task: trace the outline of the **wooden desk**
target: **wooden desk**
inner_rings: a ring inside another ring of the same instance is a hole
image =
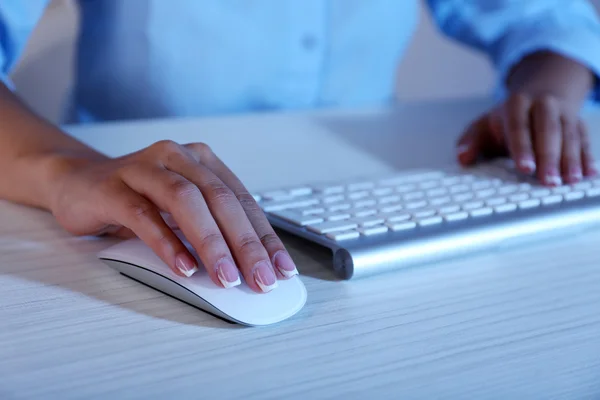
[[[95,258],[96,252],[114,243],[110,240],[72,237],[62,231],[49,214],[0,202],[0,399],[142,398],[205,399],[282,399],[301,398],[370,399],[497,398],[501,399],[596,398],[600,397],[600,233],[576,237],[353,281],[337,281],[329,270],[330,257],[301,242],[284,236],[308,290],[308,303],[297,316],[276,326],[257,328],[234,327],[117,274]],[[71,133],[112,155],[123,154],[163,138],[208,142],[253,190],[315,180],[374,174],[414,166],[454,162],[453,143],[463,125],[488,105],[476,101],[405,106],[392,110],[363,110],[355,112],[248,116],[226,119],[155,121],[68,128]],[[600,113],[589,113],[591,128],[600,132]]]

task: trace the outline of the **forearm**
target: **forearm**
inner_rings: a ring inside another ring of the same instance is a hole
[[[37,116],[7,88],[0,82],[0,198],[28,205],[45,209],[49,208],[51,188],[56,178],[63,170],[72,166],[72,162],[66,160],[74,158],[87,159],[103,158],[104,156],[66,134],[52,124]]]
[[[524,58],[511,72],[506,81],[509,92],[525,92],[534,96],[540,96],[551,95],[563,99],[576,106],[583,103],[593,86],[595,78],[592,72],[585,66],[572,60],[551,52],[539,52]]]

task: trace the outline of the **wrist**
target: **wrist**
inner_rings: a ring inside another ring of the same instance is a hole
[[[510,73],[506,83],[509,93],[525,93],[533,97],[552,96],[565,101],[578,109],[589,95],[595,84],[595,77],[590,69],[574,60],[562,56],[558,54],[547,51],[532,54],[524,58]]]
[[[28,194],[28,200],[20,201],[29,205],[51,211],[64,185],[65,179],[88,165],[107,159],[104,155],[97,154],[53,153],[30,155],[21,158],[20,162],[27,165],[31,171],[31,176],[34,176],[33,185],[29,185],[32,191]]]

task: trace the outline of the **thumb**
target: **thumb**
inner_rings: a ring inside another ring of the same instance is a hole
[[[471,165],[475,163],[482,152],[482,145],[483,141],[482,139],[486,133],[490,123],[489,118],[489,114],[484,114],[484,115],[469,125],[458,141],[456,150],[459,163],[465,166]]]

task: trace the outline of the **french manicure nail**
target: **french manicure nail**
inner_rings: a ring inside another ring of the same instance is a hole
[[[457,148],[457,152],[460,156],[461,155],[465,153],[469,150],[470,146],[467,144],[460,144]]]
[[[238,270],[231,260],[227,256],[218,261],[216,266],[217,276],[224,288],[231,288],[240,285],[241,281]]]
[[[293,261],[286,251],[280,250],[275,255],[273,258],[273,264],[284,277],[289,278],[293,276],[298,274],[297,269]]]
[[[562,185],[562,180],[558,172],[555,168],[547,170],[545,177],[545,180],[547,184],[555,186],[559,186]]]
[[[188,277],[191,277],[198,269],[196,262],[188,255],[183,253],[176,256],[175,263],[176,266],[179,270],[183,274]]]
[[[260,261],[255,265],[253,274],[256,283],[263,292],[269,292],[278,287],[277,279],[273,271],[269,265],[266,261]]]
[[[523,157],[525,158],[520,159],[518,164],[520,168],[530,173],[535,171],[536,167],[534,160],[528,157]]]
[[[583,175],[581,169],[582,168],[574,167],[569,170],[569,179],[572,180],[578,181],[582,179],[583,177]]]

